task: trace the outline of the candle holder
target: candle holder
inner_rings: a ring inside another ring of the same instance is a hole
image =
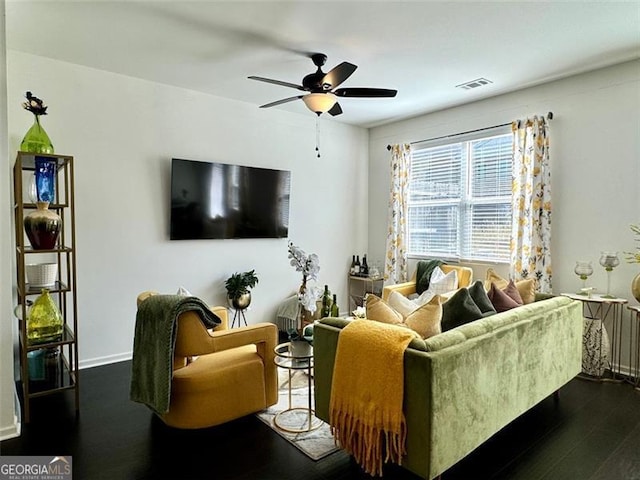
[[[619,265],[618,252],[609,252],[603,251],[599,260],[600,265],[604,267],[607,274],[607,288],[606,293],[602,298],[617,298],[610,293],[611,273],[613,268]]]
[[[578,293],[582,295],[588,295],[589,292],[586,286],[586,281],[589,276],[593,274],[592,262],[588,261],[576,261],[576,265],[574,269],[574,273],[579,276],[582,281],[582,287]]]

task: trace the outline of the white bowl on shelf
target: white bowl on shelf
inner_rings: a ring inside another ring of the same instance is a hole
[[[47,287],[55,285],[58,271],[58,263],[53,263],[30,264],[26,264],[26,273],[27,283],[32,287]]]

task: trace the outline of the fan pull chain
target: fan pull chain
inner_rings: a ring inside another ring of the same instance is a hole
[[[317,158],[320,158],[320,127],[319,120],[320,116],[318,115],[316,118],[316,147],[315,149],[317,153]]]

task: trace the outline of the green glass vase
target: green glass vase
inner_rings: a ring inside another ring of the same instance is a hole
[[[54,152],[54,147],[47,133],[40,124],[39,115],[34,115],[35,119],[34,123],[25,135],[20,146],[21,151],[34,153],[53,154]]]
[[[51,297],[47,289],[43,289],[41,294],[35,301],[29,313],[27,320],[27,338],[30,345],[56,341],[61,339],[63,328],[63,317],[58,307]]]

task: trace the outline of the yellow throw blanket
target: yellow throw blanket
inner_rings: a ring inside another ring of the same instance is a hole
[[[340,446],[353,456],[360,466],[370,475],[382,475],[383,461],[400,464],[405,451],[406,424],[402,409],[403,399],[404,368],[403,364],[404,352],[411,340],[416,337],[413,330],[369,320],[354,320],[340,332],[337,349],[332,384],[330,406],[330,423],[333,435]]]

